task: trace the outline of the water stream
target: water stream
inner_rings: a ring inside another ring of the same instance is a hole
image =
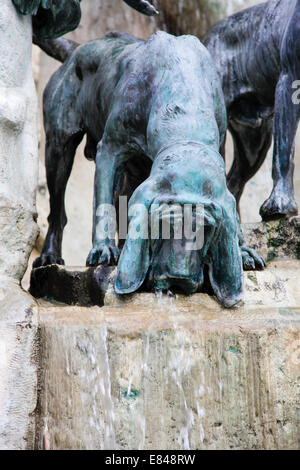
[[[100,346],[101,355],[102,359],[99,363],[97,370],[99,374],[100,380],[100,392],[102,401],[104,416],[104,449],[116,449],[117,447],[115,436],[114,426],[115,420],[115,416],[114,405],[111,393],[111,377],[109,360],[107,342],[107,330],[106,326],[102,328],[100,338],[101,341]]]

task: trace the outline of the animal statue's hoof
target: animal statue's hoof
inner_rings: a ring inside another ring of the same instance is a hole
[[[118,260],[120,253],[118,248],[115,245],[111,244],[109,245],[105,245],[98,247],[92,249],[89,254],[87,258],[86,265],[89,266],[99,266],[97,265],[112,266],[117,265]]]
[[[288,197],[288,195],[281,193],[280,196],[277,196],[272,193],[269,199],[266,200],[260,209],[260,214],[263,221],[274,220],[282,218],[289,216],[289,217],[294,216],[298,214],[298,208],[296,202],[293,198]]]
[[[54,254],[48,253],[44,253],[46,254],[43,254],[39,257],[33,262],[33,269],[34,269],[45,266],[56,264],[60,265],[64,265],[65,264],[64,260],[60,257]]]
[[[246,246],[242,246],[241,248],[241,252],[243,264],[243,268],[245,271],[258,270],[262,270],[265,268],[266,264],[264,259],[254,250]]]

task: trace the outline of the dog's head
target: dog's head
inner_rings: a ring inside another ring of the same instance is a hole
[[[242,273],[242,261],[238,243],[237,228],[235,217],[230,216],[228,211],[218,203],[213,202],[205,197],[184,199],[178,196],[172,199],[160,195],[153,199],[150,206],[139,204],[131,205],[129,231],[119,262],[115,288],[118,294],[126,294],[135,292],[145,283],[147,287],[156,290],[162,290],[177,289],[187,294],[196,293],[203,283],[204,273],[204,265],[208,266],[210,282],[216,296],[222,305],[229,308],[241,300],[243,288]]]

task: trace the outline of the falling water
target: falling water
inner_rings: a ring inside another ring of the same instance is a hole
[[[164,293],[160,290],[159,290],[155,292],[155,293],[157,301],[156,303],[158,312],[163,312],[166,310],[170,312],[175,312],[177,311],[175,302],[174,302],[176,298],[176,295],[172,293],[173,292],[169,290],[166,294]]]
[[[129,397],[131,393],[132,380],[132,376],[131,378],[130,376],[129,381],[127,392],[127,396]]]
[[[102,450],[111,449],[117,449],[118,447],[116,443],[114,425],[115,427],[115,417],[114,406],[111,391],[111,378],[110,367],[107,344],[107,329],[105,325],[99,331],[99,336],[95,337],[91,336],[87,333],[84,339],[77,342],[78,347],[88,359],[92,366],[92,370],[87,378],[89,386],[88,387],[92,413],[89,418],[89,425],[94,428],[98,436],[104,436],[102,441],[98,444]],[[83,368],[82,373],[82,378],[85,379],[85,371]],[[99,408],[102,412],[102,414],[99,413]]]
[[[111,394],[111,377],[109,359],[108,355],[107,340],[107,330],[106,326],[102,328],[100,338],[100,347],[101,359],[97,368],[97,372],[99,373],[100,381],[100,390],[103,407],[104,415],[104,449],[116,449],[117,447],[115,436],[114,426],[115,422],[115,417],[114,406]]]
[[[192,409],[190,392],[186,385],[186,381],[191,375],[195,355],[192,341],[188,336],[185,331],[180,328],[180,323],[183,314],[180,310],[175,296],[171,293],[164,294],[157,291],[155,314],[159,316],[167,312],[168,318],[172,320],[172,326],[167,336],[170,336],[171,341],[160,342],[151,340],[152,335],[157,335],[150,325],[148,330],[142,334],[142,351],[140,367],[141,381],[141,396],[129,407],[130,421],[135,430],[134,435],[135,448],[142,451],[145,447],[147,430],[147,409],[149,411],[149,405],[153,400],[152,392],[153,388],[152,382],[153,378],[151,366],[154,364],[155,369],[159,369],[159,362],[163,353],[167,356],[166,365],[163,372],[166,385],[175,385],[179,399],[177,419],[182,421],[178,422],[178,435],[177,439],[179,447],[183,450],[188,450],[192,449],[191,438],[191,432],[194,428],[200,435],[200,441],[203,442],[205,437],[203,422],[206,412],[200,404],[203,400],[204,393],[208,393],[208,389],[203,371],[199,378],[199,389],[196,393],[196,412]],[[96,394],[98,394],[98,408],[100,398],[101,408],[103,412],[103,418],[99,425],[104,435],[103,449],[115,449],[119,448],[116,442],[115,433],[116,423],[114,405],[111,393],[111,376],[107,342],[107,330],[105,326],[101,331],[100,338],[100,348],[98,352],[100,360],[96,361],[95,354],[91,348],[89,354],[90,360],[95,362],[99,388],[94,389],[95,396],[93,400],[96,404]],[[128,370],[128,382],[125,394],[130,398],[135,388],[135,370]],[[160,424],[160,429],[164,429],[164,417],[162,412]],[[161,399],[164,401],[164,392],[162,387]],[[160,399],[156,395],[156,400]]]
[[[187,350],[185,342],[186,338],[184,338],[178,329],[178,327],[175,322],[174,325],[175,336],[181,346],[179,350],[174,348],[171,353],[171,356],[168,363],[168,367],[171,378],[177,387],[179,392],[180,399],[183,409],[183,415],[184,423],[179,432],[178,441],[181,449],[186,450],[190,450],[190,439],[189,434],[194,424],[194,417],[192,409],[188,407],[186,394],[183,385],[184,376],[190,373],[192,363],[193,349],[191,344]]]
[[[138,416],[137,424],[140,432],[140,437],[138,445],[138,450],[143,450],[145,445],[146,427],[145,407],[148,401],[149,379],[150,374],[149,367],[149,360],[150,338],[150,333],[146,332],[143,336],[143,349],[141,369],[142,375],[142,385],[144,397],[143,402],[141,405],[140,412]]]
[[[169,379],[170,378],[178,389],[183,416],[183,424],[179,431],[178,442],[181,449],[186,450],[190,450],[190,432],[194,425],[195,421],[193,410],[188,406],[186,393],[183,386],[183,379],[190,374],[193,361],[193,345],[190,343],[187,344],[188,339],[182,333],[179,329],[176,320],[175,320],[172,327],[175,337],[174,343],[181,346],[178,348],[172,348],[169,360],[168,361],[167,368],[164,372],[166,385],[168,385]],[[161,291],[156,293],[157,301],[158,311],[163,311],[167,310],[171,317],[181,315],[176,303],[176,296],[170,292],[165,295],[164,296]]]

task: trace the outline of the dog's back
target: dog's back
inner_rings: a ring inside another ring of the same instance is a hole
[[[63,66],[53,75],[44,93],[45,128],[53,133],[53,129],[71,134],[81,131],[87,133],[90,141],[100,142],[109,116],[112,121],[121,123],[117,133],[121,139],[123,134],[140,133],[146,141],[146,133],[150,145],[153,144],[153,152],[160,144],[158,137],[159,130],[168,129],[168,134],[161,137],[168,140],[172,133],[189,139],[200,140],[209,134],[209,122],[211,126],[212,142],[220,130],[221,137],[225,134],[226,121],[223,97],[219,80],[209,53],[196,37],[188,36],[176,37],[159,31],[144,42],[121,38],[108,38],[92,41],[75,49]],[[209,109],[213,115],[207,115]],[[183,131],[191,134],[182,135]],[[201,122],[205,128],[201,129]]]
[[[147,136],[149,144],[157,149],[174,139],[193,140],[205,142],[209,145],[218,146],[226,131],[226,120],[224,100],[220,81],[218,77],[211,57],[207,50],[199,40],[193,36],[174,37],[165,33],[157,33],[144,45],[151,53],[153,67],[161,71],[161,76],[156,87],[148,123]]]
[[[196,37],[192,36],[175,37],[164,32],[158,32],[144,42],[140,43],[134,54],[134,58],[129,57],[122,61],[122,67],[125,73],[118,83],[118,91],[120,98],[117,104],[117,115],[122,117],[126,129],[132,129],[133,133],[140,128],[146,139],[148,148],[153,158],[160,148],[174,139],[207,141],[208,144],[218,145],[220,134],[222,139],[226,129],[226,114],[221,84],[214,67],[213,61],[207,50]]]
[[[223,89],[227,106],[239,96],[261,90],[259,98],[267,104],[272,106],[274,99],[274,92],[281,70],[281,48],[285,32],[295,8],[299,8],[297,0],[273,0],[241,11],[222,21],[210,29],[203,39],[204,44],[214,58],[217,69],[222,81]]]
[[[74,133],[79,130],[86,132],[90,130],[99,141],[103,132],[111,101],[121,73],[120,64],[121,57],[126,56],[126,48],[130,48],[129,54],[137,45],[132,42],[117,38],[105,38],[92,41],[78,47],[72,51],[67,59],[63,64],[52,76],[44,92],[44,113],[45,131],[53,133],[55,129],[59,133]]]

